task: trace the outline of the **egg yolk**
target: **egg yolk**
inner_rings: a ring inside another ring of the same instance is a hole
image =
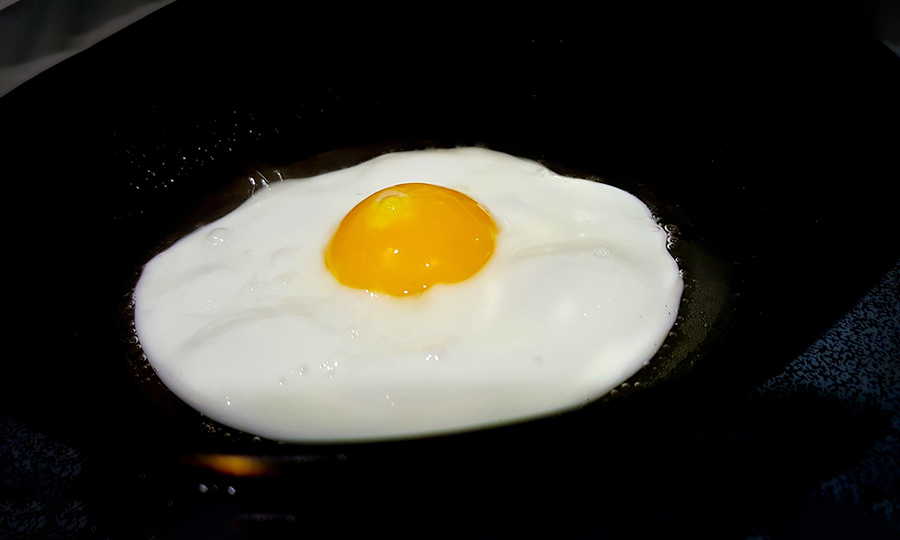
[[[358,204],[344,217],[325,250],[325,264],[339,282],[351,287],[394,296],[402,296],[422,293],[436,283],[456,283],[469,278],[485,265],[493,254],[498,227],[489,213],[470,197],[451,189],[422,183],[408,183],[386,188],[371,195]]]

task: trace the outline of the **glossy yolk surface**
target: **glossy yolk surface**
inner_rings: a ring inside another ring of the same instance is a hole
[[[409,183],[386,188],[371,195],[354,207],[343,219],[326,248],[324,262],[333,275],[344,285],[377,293],[400,296],[422,293],[436,283],[456,283],[469,278],[485,265],[493,253],[498,228],[490,214],[471,198],[454,190],[422,183]]]

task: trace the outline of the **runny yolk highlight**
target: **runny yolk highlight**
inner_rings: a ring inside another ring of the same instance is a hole
[[[400,296],[422,293],[436,283],[456,283],[469,278],[485,265],[493,253],[498,229],[490,214],[471,198],[455,190],[422,183],[408,183],[386,188],[371,195],[355,206],[342,220],[325,251],[325,265],[341,283],[354,288]]]

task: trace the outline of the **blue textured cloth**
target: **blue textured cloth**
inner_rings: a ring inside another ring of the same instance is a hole
[[[0,512],[0,538],[19,539],[41,538],[54,539],[73,538],[85,531],[88,523],[89,510],[86,503],[72,496],[72,485],[81,473],[85,458],[81,452],[65,445],[23,424],[4,416],[0,418]]]
[[[823,400],[857,415],[873,414],[889,418],[889,423],[862,459],[822,483],[810,496],[810,500],[826,501],[840,508],[849,509],[849,522],[857,518],[886,524],[900,534],[900,262],[863,299],[805,352],[755,391],[749,398],[763,400],[775,400],[787,398],[814,398]]]

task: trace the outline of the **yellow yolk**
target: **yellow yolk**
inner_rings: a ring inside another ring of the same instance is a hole
[[[422,183],[409,183],[386,188],[371,195],[355,206],[342,220],[325,251],[325,265],[341,283],[354,288],[400,296],[422,293],[436,283],[456,283],[469,278],[485,265],[493,253],[498,229],[490,214],[471,198],[454,190]]]

